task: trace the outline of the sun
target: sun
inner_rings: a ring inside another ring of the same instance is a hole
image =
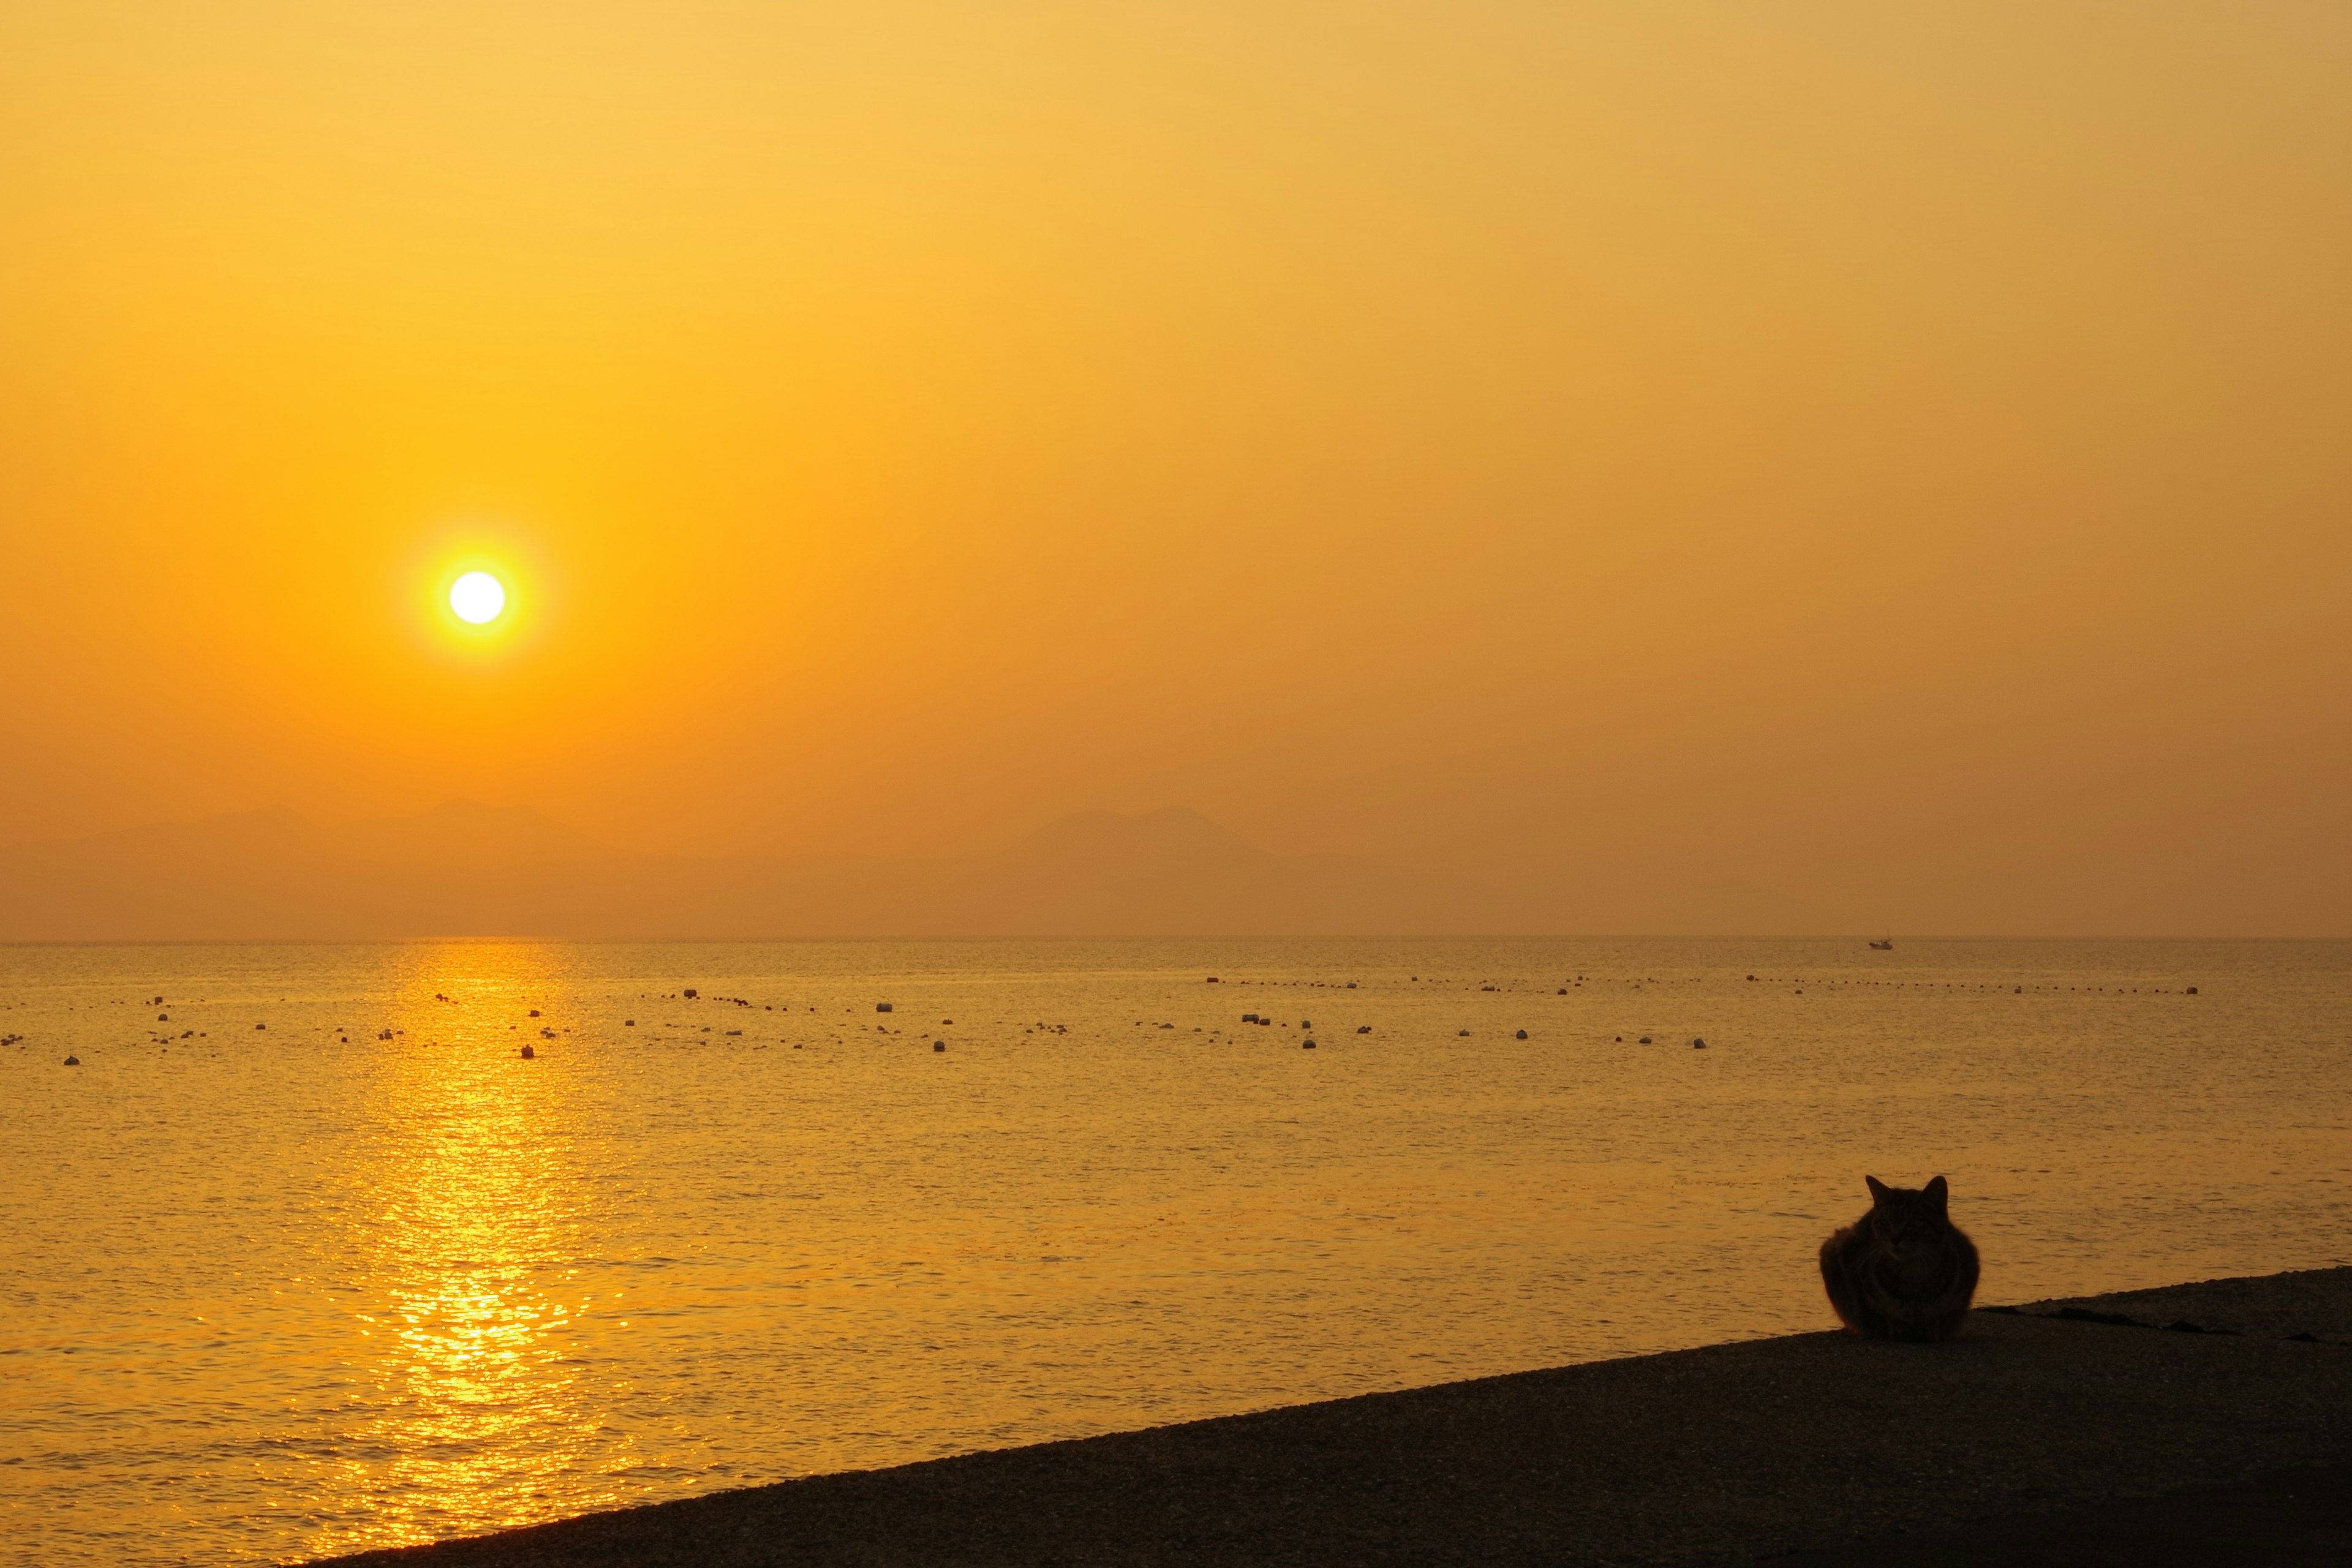
[[[450,587],[448,600],[451,610],[461,619],[472,625],[484,625],[497,618],[504,610],[507,597],[505,588],[498,578],[484,571],[469,571],[457,578]]]

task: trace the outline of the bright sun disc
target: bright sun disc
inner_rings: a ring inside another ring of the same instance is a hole
[[[505,590],[498,579],[486,572],[473,571],[465,574],[456,580],[449,591],[449,606],[458,617],[471,624],[479,625],[491,621],[502,612],[506,600]]]

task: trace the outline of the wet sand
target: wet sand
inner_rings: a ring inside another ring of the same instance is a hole
[[[2331,1268],[1976,1312],[1953,1344],[1906,1347],[1820,1332],[1536,1372],[761,1487],[449,1542],[334,1560],[345,1568],[520,1568],[787,1564],[893,1565],[1171,1564],[1727,1564],[1778,1558],[1792,1568],[2014,1563],[2334,1563],[2352,1551],[2352,1268]]]

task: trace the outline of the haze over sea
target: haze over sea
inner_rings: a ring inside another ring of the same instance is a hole
[[[1864,1206],[1863,1173],[1908,1184],[1947,1172],[1997,1301],[2352,1261],[2352,943],[1907,940],[1877,952],[1853,940],[1289,940],[632,945],[515,942],[0,948],[0,1494],[12,1548],[44,1564],[282,1561],[825,1471],[1831,1324],[1811,1269],[1813,1246]]]

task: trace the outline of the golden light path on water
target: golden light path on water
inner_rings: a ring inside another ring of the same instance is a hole
[[[292,1562],[755,1483],[1827,1324],[1812,1249],[1860,1209],[1864,1172],[1899,1181],[1947,1171],[1997,1301],[2343,1262],[2352,1225],[2352,947],[2343,943],[1850,942],[1559,941],[303,945],[0,949],[0,1526],[43,1568]]]
[[[371,1123],[381,1130],[359,1169],[355,1208],[373,1218],[363,1236],[372,1295],[384,1304],[362,1331],[381,1350],[372,1364],[381,1417],[355,1438],[393,1456],[388,1472],[366,1479],[383,1539],[425,1540],[452,1528],[542,1518],[554,1477],[567,1475],[566,1500],[619,1501],[622,1491],[578,1485],[579,1469],[616,1457],[593,1440],[601,1424],[574,1350],[580,1319],[596,1309],[572,1263],[583,1250],[576,1171],[569,1160],[582,1109],[567,1103],[562,1075],[514,1071],[519,1049],[500,1011],[472,1004],[546,990],[541,949],[519,945],[425,951],[422,968],[399,991],[414,1001],[394,1027],[425,1046],[383,1057]]]

